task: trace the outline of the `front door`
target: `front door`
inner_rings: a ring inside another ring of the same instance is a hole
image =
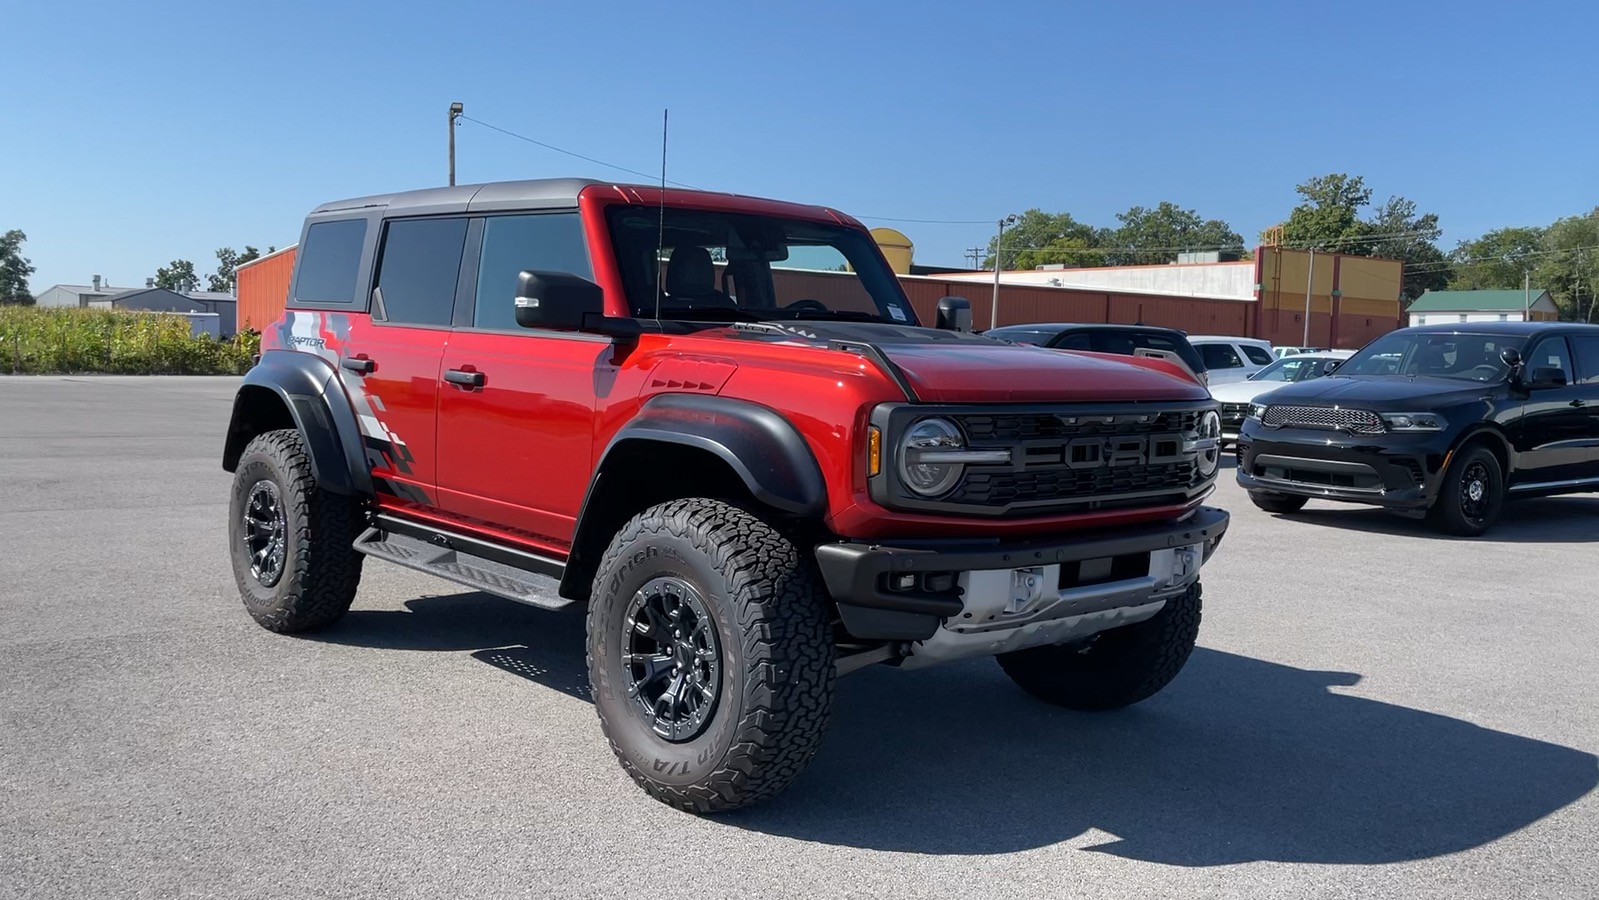
[[[1524,355],[1523,383],[1531,384],[1536,374],[1557,371],[1563,375],[1564,385],[1530,388],[1521,416],[1512,430],[1512,437],[1520,457],[1519,470],[1511,481],[1511,486],[1530,490],[1591,477],[1599,422],[1589,407],[1594,392],[1591,387],[1574,383],[1575,373],[1566,339],[1562,335],[1539,339]]]
[[[568,552],[594,462],[593,434],[596,397],[604,392],[615,346],[604,336],[525,329],[516,324],[514,300],[518,273],[523,270],[557,271],[593,277],[579,218],[575,211],[486,217],[476,225],[482,237],[467,255],[470,301],[463,306],[443,358],[439,416],[439,494],[442,510],[469,525],[508,532],[554,552]]]

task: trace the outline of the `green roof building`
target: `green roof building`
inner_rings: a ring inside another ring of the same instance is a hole
[[[1443,324],[1459,322],[1520,321],[1528,318],[1529,307],[1531,320],[1557,320],[1559,311],[1547,290],[1537,289],[1528,290],[1499,290],[1427,291],[1410,305],[1406,311],[1411,325]]]

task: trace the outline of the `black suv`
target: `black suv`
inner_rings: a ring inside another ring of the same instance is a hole
[[[994,328],[981,333],[985,336],[1020,344],[1034,345],[1052,349],[1085,351],[1130,356],[1150,356],[1168,359],[1189,369],[1201,383],[1208,383],[1207,368],[1199,352],[1190,344],[1184,331],[1156,326],[1090,323],[1030,323]]]
[[[1275,513],[1295,512],[1312,497],[1369,504],[1427,517],[1440,531],[1474,537],[1493,525],[1507,496],[1542,496],[1599,490],[1599,326],[1545,322],[1501,322],[1412,327],[1376,339],[1325,377],[1286,386],[1256,399],[1239,435],[1237,479],[1258,507]]]

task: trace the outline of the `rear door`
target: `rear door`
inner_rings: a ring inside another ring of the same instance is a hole
[[[368,408],[360,410],[368,447],[375,459],[372,473],[381,506],[424,509],[435,507],[436,429],[439,368],[454,302],[466,227],[465,217],[395,219],[385,222],[379,245],[370,316],[353,321],[348,358],[340,364],[358,380]]]
[[[1582,333],[1569,335],[1568,342],[1572,350],[1577,388],[1573,399],[1588,416],[1588,430],[1592,438],[1588,447],[1582,477],[1599,480],[1599,334]]]
[[[1574,368],[1568,344],[1564,336],[1554,335],[1537,339],[1524,354],[1524,379],[1531,381],[1536,370],[1560,370],[1565,374],[1566,385],[1531,389],[1523,405],[1523,413],[1511,433],[1520,458],[1519,468],[1511,483],[1528,489],[1578,480],[1590,477],[1599,436],[1591,409],[1593,387],[1574,383]]]

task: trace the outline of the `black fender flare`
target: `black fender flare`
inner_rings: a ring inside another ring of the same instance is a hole
[[[313,476],[321,488],[344,495],[372,495],[373,489],[354,408],[336,369],[326,360],[314,354],[271,349],[244,376],[235,397],[223,457],[224,471],[235,472],[240,456],[251,438],[252,407],[261,402],[261,391],[269,391],[280,400],[303,437],[309,453]]]
[[[676,444],[706,451],[728,464],[759,503],[796,516],[820,516],[827,508],[826,484],[816,458],[796,428],[776,410],[752,402],[701,394],[659,394],[645,403],[637,415],[615,434],[600,457],[595,473],[603,473],[608,457],[626,442],[643,440]]]
[[[562,579],[561,596],[587,597],[587,586],[581,582],[590,574],[593,562],[583,549],[595,543],[602,548],[612,536],[592,534],[606,515],[595,511],[596,495],[607,481],[608,466],[619,449],[644,443],[666,444],[702,450],[726,463],[757,503],[795,517],[820,518],[827,510],[826,482],[813,452],[793,424],[773,409],[752,402],[701,394],[660,394],[645,402],[639,412],[616,433],[599,456],[574,529],[573,554]]]
[[[1486,423],[1478,423],[1466,429],[1454,440],[1449,451],[1451,456],[1471,441],[1482,440],[1491,443],[1502,452],[1506,465],[1502,476],[1508,483],[1514,470],[1519,466],[1519,453],[1514,444],[1500,428]]]

